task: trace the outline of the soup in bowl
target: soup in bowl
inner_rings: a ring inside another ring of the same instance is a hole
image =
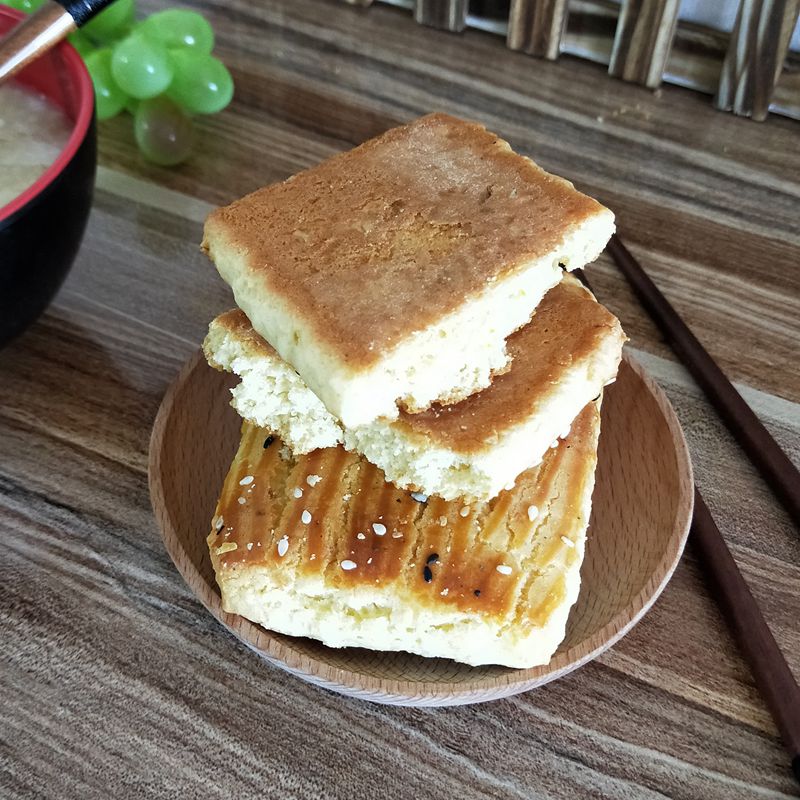
[[[21,332],[39,316],[55,295],[71,266],[81,241],[91,205],[96,161],[96,140],[93,86],[81,58],[70,45],[62,43],[25,68],[13,79],[0,86],[0,254],[0,346]],[[0,36],[4,35],[24,17],[21,13],[0,5]]]

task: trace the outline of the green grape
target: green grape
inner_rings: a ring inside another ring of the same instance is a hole
[[[93,82],[95,92],[97,115],[101,121],[112,117],[119,113],[124,107],[127,99],[125,94],[116,83],[113,78],[111,66],[112,56],[110,49],[105,48],[94,51],[85,57],[85,62]]]
[[[192,146],[193,132],[191,119],[177,104],[165,96],[141,101],[134,116],[134,134],[140,150],[146,159],[160,165],[171,166],[182,162],[189,156]]]
[[[214,45],[214,35],[211,25],[203,16],[195,12],[179,9],[169,9],[149,16],[141,25],[138,30],[148,37],[158,42],[168,49],[186,49],[206,55],[210,54]]]
[[[111,67],[114,78],[122,90],[134,98],[141,99],[153,98],[166,90],[173,78],[173,70],[166,49],[137,33],[123,40],[114,47]]]
[[[71,45],[74,47],[84,60],[96,49],[89,39],[79,31],[76,31],[69,35],[68,39]]]
[[[114,0],[108,7],[82,26],[82,30],[91,37],[102,42],[108,42],[123,35],[133,22],[135,10],[134,0]]]
[[[4,0],[4,4],[26,13],[30,13],[38,9],[46,0]]]
[[[233,96],[233,81],[229,72],[222,62],[212,56],[198,55],[191,51],[183,50],[172,50],[170,56],[174,70],[174,77],[167,94],[191,113],[205,114],[217,113],[227,106]]]

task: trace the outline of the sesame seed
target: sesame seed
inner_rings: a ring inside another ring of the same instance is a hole
[[[358,532],[357,535],[357,539],[362,540],[366,539],[366,537],[364,533],[362,532]]]
[[[347,502],[351,499],[352,495],[349,493],[346,494],[342,496],[342,500],[345,502]]]
[[[446,526],[448,521],[446,516],[440,516],[438,522],[439,520],[439,524],[442,528]]]
[[[441,596],[446,597],[449,593],[449,588],[444,588],[440,593]]]
[[[277,542],[277,552],[279,557],[285,556],[288,551],[289,544],[287,535],[285,535]]]
[[[461,517],[466,517],[468,516],[470,512],[470,508],[467,506],[465,506],[461,508],[459,513]]]
[[[239,485],[244,486],[250,485],[254,480],[254,476],[250,475],[248,475],[244,477],[239,481]]]
[[[506,575],[510,575],[512,572],[512,567],[504,564],[496,566],[496,571],[501,574]]]
[[[303,495],[303,489],[299,487],[295,488],[293,493],[295,498],[301,498]]]
[[[571,548],[575,548],[575,544],[574,541],[573,541],[567,537],[562,535],[561,537],[561,541],[567,546]]]
[[[312,516],[308,510],[303,510],[301,517],[301,523],[308,525],[312,520]]]
[[[313,474],[315,475],[309,475],[306,479],[307,484],[312,487],[319,483],[322,479],[321,476]]]
[[[411,496],[414,500],[418,502],[423,503],[427,502],[428,496],[422,493],[418,492],[411,492]]]
[[[373,559],[371,556],[369,559],[368,557],[367,563],[368,565],[372,563]]]
[[[530,521],[534,521],[538,517],[539,513],[539,509],[534,505],[530,505],[527,510],[527,516]]]
[[[430,583],[433,577],[432,572],[429,566],[425,566],[423,570],[423,575],[425,582]]]
[[[238,503],[243,505],[244,504],[246,503],[246,498],[244,497],[239,497],[238,499]]]
[[[217,548],[215,548],[218,555],[231,551],[235,551],[238,547],[237,543],[229,542],[225,542]]]
[[[262,542],[258,542],[256,543],[257,547],[261,547],[262,546]]]
[[[391,538],[396,539],[403,538],[403,534],[402,533],[398,531],[394,531]]]
[[[219,532],[224,526],[224,521],[222,515],[216,517],[212,524],[216,531]]]
[[[247,550],[250,551],[253,549],[253,543],[251,542],[247,544]]]
[[[386,526],[380,523],[373,523],[372,528],[375,534],[376,535],[381,536],[385,535],[386,531]]]
[[[311,554],[310,559],[308,560],[312,560],[312,561],[316,559],[316,554]]]
[[[343,570],[349,571],[354,569],[358,566],[354,561],[347,559],[342,561],[340,565]]]

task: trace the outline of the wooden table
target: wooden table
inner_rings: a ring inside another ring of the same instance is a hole
[[[706,96],[667,87],[655,94],[609,79],[598,66],[565,58],[550,64],[506,51],[500,38],[472,31],[458,37],[418,27],[403,11],[378,6],[365,10],[315,0],[197,2],[218,30],[219,50],[237,78],[237,100],[223,115],[201,120],[195,158],[177,170],[146,166],[137,154],[128,117],[101,124],[96,203],[75,269],[52,307],[34,327],[0,354],[0,496],[4,550],[0,599],[0,792],[2,798],[320,798],[760,798],[798,797],[776,730],[710,596],[690,546],[673,580],[648,616],[613,650],[563,680],[507,701],[443,710],[389,708],[341,698],[266,665],[219,627],[190,595],[163,549],[149,504],[146,470],[149,431],[163,393],[182,363],[198,346],[210,318],[231,304],[230,294],[197,246],[208,208],[297,171],[393,125],[435,108],[477,119],[614,209],[623,237],[789,453],[800,454],[800,227],[800,127],[777,117],[761,125],[713,111]],[[604,257],[588,273],[601,299],[622,319],[634,351],[666,388],[686,429],[700,486],[793,669],[800,674],[800,537]]]

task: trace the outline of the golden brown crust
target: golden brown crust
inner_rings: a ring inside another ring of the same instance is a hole
[[[285,181],[259,190],[211,214],[206,222],[203,246],[216,261],[231,253],[244,261],[250,277],[270,295],[279,298],[344,362],[352,366],[372,364],[405,337],[434,323],[483,290],[488,282],[504,278],[527,261],[555,252],[566,231],[605,210],[598,202],[576,191],[569,182],[547,173],[479,125],[442,114],[431,114],[328,160]]]
[[[537,408],[564,376],[565,369],[576,362],[589,359],[601,348],[610,348],[618,362],[626,338],[617,318],[602,305],[573,277],[565,275],[561,282],[548,292],[539,305],[530,323],[508,338],[508,351],[512,359],[510,369],[503,374],[495,376],[490,387],[456,404],[447,406],[435,405],[430,409],[416,414],[402,412],[397,422],[429,441],[459,452],[471,452],[485,449],[500,434],[535,416]]]
[[[261,567],[288,586],[301,576],[321,576],[327,586],[345,589],[363,587],[380,588],[430,608],[451,608],[506,620],[515,614],[515,624],[524,627],[544,625],[564,585],[563,572],[583,551],[571,542],[583,532],[586,488],[593,479],[599,423],[598,403],[590,403],[576,419],[569,437],[547,454],[543,463],[520,476],[514,489],[504,492],[489,502],[466,507],[461,503],[432,498],[424,504],[385,481],[382,471],[362,458],[338,448],[322,449],[296,459],[281,454],[281,441],[266,438],[267,432],[245,422],[240,447],[223,486],[208,544],[219,582],[224,582],[226,571],[246,567]],[[511,565],[509,574],[496,567]],[[531,521],[530,507],[539,512]],[[348,561],[355,565],[350,569],[341,568]]]
[[[241,309],[233,308],[219,315],[211,324],[218,330],[224,330],[241,341],[244,348],[255,356],[260,355],[267,357],[279,357],[273,347],[259,334],[253,328],[245,313]],[[211,360],[211,353],[205,352],[207,360]]]

